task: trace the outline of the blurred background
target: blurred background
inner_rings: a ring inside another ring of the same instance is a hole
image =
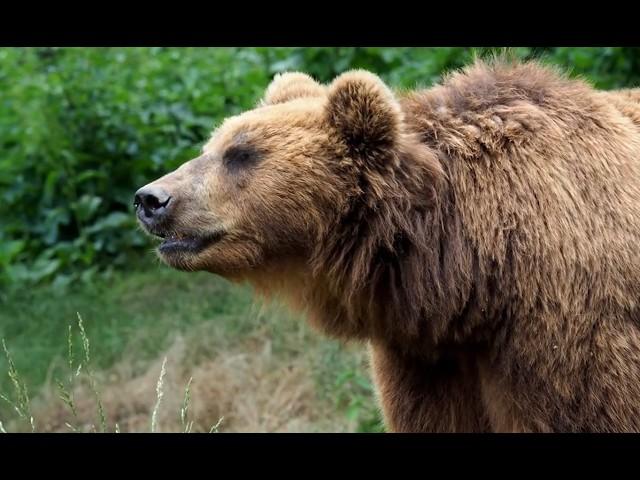
[[[135,225],[131,198],[136,189],[195,156],[217,122],[254,106],[275,73],[291,70],[305,71],[324,83],[351,67],[370,69],[396,88],[425,88],[439,81],[443,73],[503,49],[443,48],[4,48],[0,50],[0,336],[5,342],[0,360],[0,427],[7,430],[66,431],[150,431],[184,431],[261,431],[351,431],[378,432],[382,430],[369,377],[365,347],[331,341],[310,330],[304,321],[279,306],[256,304],[248,288],[231,285],[214,275],[181,273],[160,265],[154,256],[152,243]],[[640,48],[543,48],[510,48],[521,59],[537,58],[560,66],[604,89],[640,86]]]

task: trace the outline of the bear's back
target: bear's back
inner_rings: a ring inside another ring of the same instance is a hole
[[[445,79],[442,84],[428,90],[410,93],[402,101],[407,121],[440,156],[450,182],[451,193],[466,237],[478,255],[479,269],[493,274],[504,298],[517,297],[519,305],[525,309],[540,305],[556,305],[563,310],[582,308],[600,302],[613,302],[635,310],[640,294],[640,182],[640,143],[638,90],[601,93],[582,81],[570,79],[535,63],[513,64],[499,63],[478,63]]]

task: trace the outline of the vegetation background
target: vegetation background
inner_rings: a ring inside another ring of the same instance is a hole
[[[82,340],[75,328],[79,311],[91,343],[91,357],[108,429],[145,430],[158,395],[156,382],[166,356],[165,411],[159,423],[161,430],[181,429],[184,421],[177,413],[190,378],[191,415],[195,430],[206,430],[222,416],[221,431],[381,431],[362,345],[342,345],[322,338],[280,307],[253,305],[250,291],[210,275],[181,273],[159,266],[152,253],[152,242],[136,227],[131,204],[135,189],[193,157],[219,121],[254,106],[275,73],[301,69],[325,83],[349,68],[371,69],[395,88],[425,88],[439,81],[444,73],[503,49],[439,48],[156,48],[0,48],[0,335],[11,355],[0,360],[0,420],[16,429],[29,428],[13,405],[29,389],[36,430],[90,429],[95,423],[98,403],[89,378],[75,373],[68,349],[80,351]],[[640,85],[640,47],[578,48],[510,48],[515,57],[553,63],[605,90]],[[64,391],[77,399],[71,412]],[[60,387],[66,377],[77,380],[65,390]]]

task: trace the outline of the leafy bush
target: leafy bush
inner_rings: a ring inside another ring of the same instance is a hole
[[[36,282],[58,273],[57,282],[70,282],[74,270],[88,278],[100,267],[124,266],[134,251],[147,245],[145,239],[136,228],[131,206],[134,189],[196,154],[198,145],[207,135],[213,124],[226,115],[250,106],[268,80],[268,74],[261,56],[251,51],[234,52],[228,49],[200,50],[137,49],[7,49],[1,51],[0,89],[3,93],[0,121],[0,141],[4,154],[0,161],[0,217],[4,220],[0,241],[0,264],[3,268],[5,280]],[[231,70],[226,67],[236,61],[237,68]]]
[[[77,279],[90,280],[97,271],[108,271],[128,264],[149,244],[135,225],[131,204],[134,189],[196,155],[197,150],[217,122],[254,105],[275,72],[303,69],[325,83],[347,68],[369,68],[397,87],[427,86],[439,80],[444,71],[467,64],[477,51],[465,48],[6,48],[0,50],[0,203],[0,284],[35,283],[52,279],[61,286]],[[513,53],[522,59],[543,55],[548,61],[572,68],[572,73],[584,75],[600,87],[609,88],[636,85],[640,82],[640,48],[517,48]],[[480,55],[494,50],[483,49]]]

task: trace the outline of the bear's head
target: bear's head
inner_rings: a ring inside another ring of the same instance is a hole
[[[422,192],[420,198],[427,201],[423,175],[412,175],[411,168],[433,173],[438,168],[432,154],[406,126],[399,100],[377,76],[364,71],[350,71],[339,76],[330,85],[322,85],[303,73],[285,73],[274,78],[257,108],[226,120],[216,129],[198,157],[140,189],[134,197],[139,222],[150,233],[163,239],[157,250],[161,259],[172,267],[183,270],[206,270],[232,279],[249,277],[253,273],[287,266],[306,265],[318,258],[318,249],[350,223],[363,234],[368,227],[355,227],[354,222],[387,208],[397,209],[400,202],[407,202],[407,189]]]

